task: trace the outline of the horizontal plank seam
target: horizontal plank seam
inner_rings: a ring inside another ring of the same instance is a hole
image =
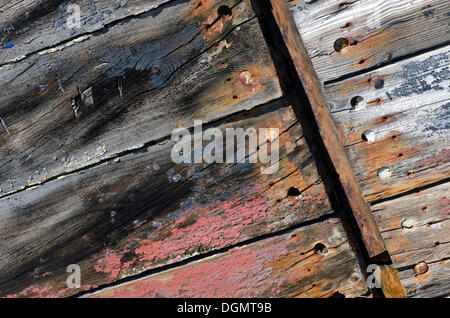
[[[49,177],[46,180],[26,185],[20,189],[15,190],[11,192],[0,195],[0,199],[2,199],[27,190],[33,189],[47,183],[55,180],[59,178],[66,177],[74,174],[81,173],[85,171],[95,167],[109,162],[113,162],[117,158],[121,158],[129,154],[138,153],[144,149],[149,147],[154,146],[162,142],[169,142],[172,136],[168,135],[148,142],[143,144],[139,147],[133,147],[110,155],[108,158],[99,160],[99,161],[82,167]],[[254,111],[254,108],[250,109],[245,109],[225,116],[219,117],[211,121],[207,122],[204,128],[216,124],[221,121],[224,121],[234,116],[247,113]],[[284,100],[284,96],[276,99],[263,104],[257,106],[258,108],[278,102]],[[287,129],[280,131],[280,135],[288,131],[294,125],[290,125]],[[192,126],[189,130],[193,130]],[[282,107],[288,107],[287,105]]]
[[[94,35],[98,33],[102,33],[114,26],[123,23],[128,23],[128,22],[136,19],[140,19],[144,16],[155,10],[157,10],[170,6],[172,1],[168,1],[160,5],[149,10],[144,12],[127,15],[119,19],[114,20],[106,24],[101,28],[90,32],[86,32],[59,42],[51,46],[44,47],[38,50],[28,53],[27,54],[5,62],[0,63],[0,69],[4,66],[14,64],[21,61],[25,60],[31,56],[39,54],[49,50],[55,49],[61,46],[71,42],[75,42],[82,39],[88,37],[86,36]],[[244,0],[241,0],[231,7],[231,9],[240,4]],[[215,24],[219,20],[216,19],[211,26]]]
[[[392,196],[383,198],[373,201],[369,202],[371,206],[377,205],[378,204],[383,203],[400,198],[405,196],[432,188],[436,186],[442,185],[448,182],[450,182],[450,177],[444,179],[428,184],[424,186],[416,187],[410,190],[396,194]],[[375,210],[371,212],[374,213],[378,212],[378,210]]]
[[[437,45],[408,54],[392,59],[387,62],[383,62],[376,65],[372,67],[358,71],[352,72],[335,79],[326,81],[322,84],[325,86],[334,84],[362,75],[372,72],[380,68],[398,63],[408,59],[410,59],[418,56],[424,54],[437,50],[441,49],[450,44],[450,40]]]
[[[142,272],[138,274],[126,277],[110,283],[99,286],[99,287],[70,296],[70,298],[76,298],[93,294],[105,289],[142,279],[165,271],[177,268],[199,261],[207,259],[217,255],[223,254],[233,249],[245,247],[261,241],[288,234],[296,230],[315,224],[323,222],[335,217],[335,214],[322,216],[313,220],[302,222],[279,231],[262,235],[219,249],[207,252],[203,254],[193,256],[173,264],[164,265]],[[348,237],[343,243],[336,246],[329,247],[329,249],[333,249],[337,248],[344,243],[348,241]]]
[[[400,267],[396,267],[397,271],[400,272],[408,270],[414,269],[415,265],[415,264],[413,265],[409,265]],[[434,261],[427,262],[427,265],[432,265],[443,261],[447,261],[450,260],[450,257],[445,257],[445,258]]]

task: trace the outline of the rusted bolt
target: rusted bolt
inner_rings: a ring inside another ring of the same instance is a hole
[[[424,273],[428,272],[429,268],[426,262],[421,262],[417,264],[416,264],[414,268],[416,274],[419,275],[426,274]]]
[[[370,79],[370,83],[374,88],[379,89],[383,88],[384,86],[384,80],[379,76],[377,76]]]
[[[383,167],[379,169],[377,173],[378,177],[383,180],[391,177],[392,173],[389,167]]]
[[[348,39],[344,38],[338,38],[334,43],[334,50],[337,52],[341,52],[343,48],[344,48],[350,45]]]
[[[252,74],[248,71],[244,71],[239,74],[239,79],[243,85],[248,86],[250,86],[253,82],[254,80]]]

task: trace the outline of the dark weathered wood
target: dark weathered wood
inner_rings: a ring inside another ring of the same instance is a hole
[[[337,133],[333,120],[330,115],[320,84],[309,57],[288,7],[284,0],[271,0],[262,3],[269,6],[277,25],[279,28],[304,89],[307,95],[322,138],[326,149],[345,192],[351,209],[355,217],[357,223],[369,257],[373,258],[385,254],[386,250],[382,239],[373,219],[369,209],[363,198],[358,184],[356,180],[344,151],[341,141]]]
[[[235,112],[265,103],[281,96],[278,79],[251,5],[246,1],[218,0],[199,7],[193,2],[177,0],[146,13],[109,26],[58,47],[47,49],[18,62],[0,67],[0,86],[6,94],[0,94],[0,116],[3,121],[0,127],[0,187],[5,195],[105,160],[132,149],[143,148],[147,143],[169,136],[175,127],[191,127],[196,119],[208,122]],[[219,8],[228,4],[232,14],[222,14]]]
[[[46,0],[40,1],[30,0],[18,1],[1,0],[0,5],[0,43],[0,65],[6,63],[23,59],[29,55],[76,38],[81,35],[103,29],[112,23],[136,16],[143,15],[149,11],[153,11],[159,6],[172,0],[133,0],[121,1],[93,0],[89,1],[75,0],[68,2],[64,2],[57,0]],[[67,11],[70,4],[80,6],[80,27],[70,28],[71,24],[66,24],[70,22],[71,13]],[[7,46],[12,43],[12,47]]]
[[[261,175],[261,164],[174,164],[170,156],[173,143],[168,139],[101,164],[20,192],[0,200],[0,269],[0,296],[66,296],[154,268],[186,259],[192,256],[225,247],[332,213],[326,192],[316,170],[312,156],[302,136],[302,132],[291,107],[280,101],[235,115],[214,125],[224,131],[229,127],[280,128],[280,158],[279,169],[275,174]],[[81,268],[82,289],[68,289],[66,285],[66,266],[77,263]],[[323,240],[318,236],[313,236],[308,240]]]
[[[364,295],[367,291],[366,282],[359,268],[356,256],[351,247],[338,219],[331,218],[325,221],[309,225],[289,233],[231,250],[190,264],[92,294],[88,297],[324,297],[337,296],[354,297]],[[323,244],[325,248],[317,249],[317,243]]]
[[[424,1],[398,0],[362,0],[358,1],[338,0],[315,1],[299,0],[290,1],[293,15],[312,60],[314,66],[319,78],[322,83],[333,80],[354,72],[359,72],[423,50],[446,43],[450,42],[450,2],[446,0],[428,0]]]
[[[450,230],[450,183],[446,183],[381,203],[375,204],[372,208],[375,219],[385,241],[395,267],[399,268],[401,281],[409,296],[441,296],[449,293],[448,287],[449,277],[447,260],[450,256],[450,242],[448,234]],[[414,267],[426,263],[422,267],[429,267],[424,273],[415,271]]]
[[[355,175],[360,184],[365,198],[370,201],[392,196],[418,187],[437,182],[450,177],[450,128],[449,124],[450,114],[450,94],[448,88],[450,84],[450,46],[414,57],[326,87],[327,100],[332,110]],[[352,106],[352,102],[359,95],[363,100],[360,105]],[[389,173],[384,177],[380,177],[379,173],[382,168],[389,168]]]

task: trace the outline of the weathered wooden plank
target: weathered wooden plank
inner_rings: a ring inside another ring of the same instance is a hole
[[[154,9],[171,0],[151,0],[147,1],[139,0],[116,1],[94,0],[85,1],[81,0],[75,0],[68,2],[63,2],[56,0],[37,1],[33,0],[16,1],[2,0],[0,4],[0,65],[27,57],[28,55],[73,39],[80,35],[97,31],[112,23],[132,16],[141,15]],[[79,7],[80,17],[74,19],[77,8],[75,6]],[[79,25],[74,24],[79,21]]]
[[[450,229],[450,183],[445,183],[427,189],[387,201],[373,205],[372,209],[375,219],[385,241],[387,247],[395,266],[400,267],[412,266],[422,262],[435,262],[450,257],[450,242],[448,233]]]
[[[367,292],[365,280],[359,268],[358,263],[340,223],[339,219],[332,218],[325,221],[306,226],[286,234],[241,247],[232,249],[224,253],[177,268],[104,290],[88,296],[92,297],[255,297],[329,297],[337,294],[346,297],[357,297]]]
[[[450,280],[450,274],[448,264],[448,260],[450,256],[450,243],[448,234],[450,230],[450,183],[446,183],[381,203],[375,204],[372,208],[376,222],[380,229],[395,267],[399,268],[399,277],[409,297],[434,297],[446,295],[450,292],[448,288]]]
[[[371,201],[394,195],[450,177],[450,128],[449,124],[450,108],[450,74],[449,70],[450,60],[450,45],[441,49],[402,61],[350,79],[326,87],[327,100],[332,110],[354,172],[366,199]],[[383,170],[388,173],[383,175]]]
[[[3,120],[0,134],[0,173],[2,177],[0,185],[4,195],[42,182],[115,156],[130,149],[141,148],[148,143],[168,136],[175,127],[192,127],[195,118],[207,122],[241,110],[251,108],[281,96],[278,79],[259,27],[250,4],[246,1],[221,0],[199,8],[191,1],[177,1],[81,38],[76,42],[66,43],[63,50],[51,49],[0,69],[0,85],[4,93],[0,97],[0,116]],[[232,13],[218,9],[227,5]]]
[[[367,0],[355,1],[337,0],[317,1],[293,0],[291,9],[295,20],[304,40],[311,57],[317,73],[322,83],[328,81],[336,79],[351,73],[361,71],[419,51],[433,47],[450,41],[449,25],[450,21],[450,3],[445,0],[412,1],[408,0]]]
[[[43,296],[66,296],[153,268],[179,261],[195,255],[222,248],[332,213],[328,197],[318,175],[312,156],[306,144],[292,108],[280,101],[229,117],[213,126],[224,130],[231,127],[279,128],[281,133],[279,138],[280,154],[279,170],[272,174],[261,174],[261,164],[174,164],[171,158],[172,143],[169,139],[121,156],[119,161],[113,160],[58,179],[49,181],[35,188],[25,190],[0,200],[0,267],[4,269],[0,274],[0,296],[22,297]],[[81,269],[81,289],[68,289],[66,285],[66,266],[77,263]]]
[[[386,248],[368,207],[362,196],[361,191],[345,153],[335,125],[329,111],[321,86],[300,35],[287,5],[284,0],[269,0],[259,3],[262,7],[259,14],[263,14],[267,20],[274,20],[274,24],[278,28],[285,46],[286,53],[290,58],[295,71],[292,80],[299,82],[298,86],[302,85],[308,99],[309,104],[300,99],[301,89],[295,92],[297,107],[310,107],[316,123],[325,148],[334,170],[341,184],[350,208],[353,214],[369,257],[373,259],[386,256]]]
[[[428,264],[428,269],[426,273],[419,275],[417,275],[414,269],[409,269],[399,273],[402,283],[409,297],[433,298],[434,297],[448,297],[450,293],[450,263],[448,259],[434,263]]]

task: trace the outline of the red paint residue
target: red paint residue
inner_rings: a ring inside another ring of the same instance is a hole
[[[238,199],[232,199],[224,202],[204,205],[197,204],[180,213],[180,217],[173,223],[173,227],[170,231],[171,235],[162,240],[154,241],[149,239],[135,240],[140,246],[131,251],[135,254],[130,256],[129,243],[122,251],[115,251],[107,250],[106,256],[98,260],[94,267],[96,271],[110,274],[110,278],[114,280],[118,278],[120,271],[131,269],[134,262],[140,267],[135,269],[147,268],[157,263],[170,263],[180,260],[185,256],[196,253],[200,249],[222,248],[231,244],[238,242],[244,229],[247,225],[265,218],[267,209],[265,205],[267,197],[244,196],[240,195]],[[195,223],[183,228],[181,224],[191,217],[198,217]],[[254,193],[262,191],[262,187],[255,187],[250,190]],[[121,259],[126,254],[127,262],[121,263]]]
[[[113,280],[117,278],[120,272],[121,266],[121,261],[120,263],[121,258],[115,253],[107,248],[106,252],[106,256],[102,259],[98,260],[94,267],[97,272],[111,273],[110,274],[110,276]]]
[[[427,158],[417,161],[415,165],[418,169],[431,166],[436,165],[436,166],[447,162],[450,160],[450,149],[439,153],[435,154]]]
[[[450,199],[446,198],[448,197],[443,197],[439,203],[439,206],[443,209],[439,212],[442,214],[446,215],[450,215]]]
[[[271,291],[273,296],[279,292],[281,284],[287,279],[273,274],[273,269],[270,265],[288,252],[284,243],[270,246],[271,242],[266,242],[267,247],[261,247],[257,250],[252,248],[239,248],[228,251],[226,255],[220,258],[187,266],[161,274],[160,280],[156,277],[126,284],[117,288],[103,292],[93,297],[189,297],[256,297],[263,294],[267,290]]]

